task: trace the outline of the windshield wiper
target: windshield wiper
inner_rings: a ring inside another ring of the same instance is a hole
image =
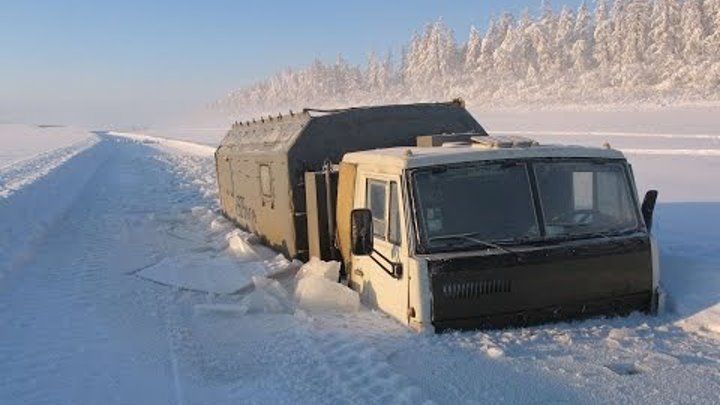
[[[602,238],[614,244],[620,244],[624,243],[615,237],[625,235],[633,230],[623,230],[621,231],[607,231],[603,232],[599,231],[593,231],[578,233],[565,233],[557,235],[553,239],[566,240],[581,239],[579,238],[589,237]],[[587,225],[585,224],[577,224],[580,225]]]
[[[441,235],[429,238],[428,237],[428,242],[440,240],[453,239],[462,239],[482,245],[486,247],[494,248],[512,254],[519,256],[518,252],[497,244],[475,238],[474,236],[478,234],[477,232],[470,232],[468,233],[453,234],[445,235]]]

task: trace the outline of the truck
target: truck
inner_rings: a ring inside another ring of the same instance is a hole
[[[542,145],[532,139],[516,136],[491,136],[467,111],[461,99],[443,103],[424,103],[325,110],[310,109],[233,124],[215,153],[221,210],[225,216],[289,258],[335,260],[342,262],[342,282],[358,292],[363,303],[380,310],[417,331],[434,331],[515,327],[601,316],[625,315],[633,311],[656,312],[660,300],[658,246],[650,230],[658,191],[650,189],[640,203],[631,166],[621,152],[608,146],[596,148],[567,145]]]

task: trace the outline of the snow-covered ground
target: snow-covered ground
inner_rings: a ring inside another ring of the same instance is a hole
[[[97,137],[89,131],[80,129],[54,126],[35,126],[11,124],[0,124],[0,198],[4,198],[40,178],[80,152],[91,146],[97,141]]]
[[[28,245],[35,239],[41,238],[50,222],[63,213],[74,201],[78,193],[95,168],[88,154],[99,141],[98,136],[86,130],[61,127],[42,127],[23,125],[1,124],[0,129],[0,283],[5,269],[13,268],[17,261],[22,261]]]
[[[0,263],[0,403],[289,403],[718,403],[720,387],[720,195],[714,176],[719,173],[720,114],[702,112],[703,126],[681,114],[659,113],[666,126],[630,113],[617,113],[610,122],[604,113],[564,112],[550,115],[521,113],[476,114],[489,131],[523,133],[545,142],[601,144],[606,141],[629,153],[642,192],[653,186],[661,191],[655,229],[662,247],[663,280],[669,293],[669,311],[657,317],[635,314],[627,318],[549,325],[525,329],[433,335],[415,334],[384,315],[353,304],[352,295],[342,289],[330,294],[317,293],[325,269],[302,269],[295,278],[299,264],[287,262],[226,222],[217,211],[212,147],[139,135],[99,135],[94,144],[0,201],[0,237],[21,217],[26,227],[11,227],[15,235],[33,234],[20,247],[1,245],[13,264]],[[60,196],[49,193],[62,188],[71,189],[62,210],[51,209]],[[345,311],[327,311],[327,299],[338,299]],[[41,216],[22,214],[31,201]]]

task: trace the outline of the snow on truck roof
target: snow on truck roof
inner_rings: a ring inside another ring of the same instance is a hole
[[[446,145],[439,147],[397,147],[348,153],[344,156],[343,161],[359,164],[372,164],[393,167],[402,169],[476,161],[511,159],[556,158],[592,158],[625,160],[624,156],[619,150],[568,145],[535,145],[527,147],[517,147],[489,148],[476,145]]]
[[[414,143],[416,136],[435,133],[472,131],[484,134],[484,128],[465,110],[463,101],[458,99],[448,102],[404,104],[357,107],[327,110],[307,108],[298,113],[272,115],[244,122],[235,122],[222,141],[219,147],[231,149],[239,153],[250,152],[261,152],[275,154],[291,153],[292,148],[324,150],[330,149],[339,151],[338,158],[346,151],[366,149],[368,145],[376,147],[400,145]],[[303,150],[298,156],[304,160],[311,160]]]

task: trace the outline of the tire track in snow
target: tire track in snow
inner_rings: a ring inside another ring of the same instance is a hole
[[[394,371],[392,367],[379,352],[361,340],[335,330],[326,331],[314,328],[314,323],[310,320],[298,331],[302,348],[319,360],[317,367],[322,372],[331,374],[337,388],[344,398],[350,398],[350,403],[359,404],[390,403],[395,404],[434,404],[421,389],[410,382],[405,376]]]

